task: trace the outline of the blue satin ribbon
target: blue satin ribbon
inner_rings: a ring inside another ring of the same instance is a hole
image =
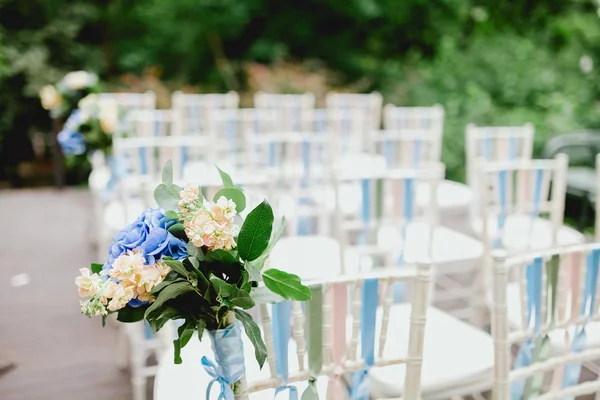
[[[302,143],[302,153],[303,171],[303,175],[301,181],[301,187],[304,191],[308,186],[310,177],[309,173],[310,169],[310,145],[307,140]],[[310,234],[310,227],[311,223],[310,218],[306,216],[300,215],[298,221],[298,235],[302,236]],[[311,200],[303,196],[303,197],[299,199],[299,205],[310,205]]]
[[[146,154],[147,148],[141,146],[138,150],[140,158],[140,171],[142,175],[146,175],[148,173],[147,160]]]
[[[232,154],[236,154],[236,128],[237,128],[235,119],[228,119],[226,123],[226,133],[230,148],[231,155]]]
[[[598,283],[600,256],[600,250],[594,250],[587,256],[586,263],[586,279],[585,283],[581,314],[589,318],[593,315],[596,298],[596,287]],[[581,367],[581,362],[574,364],[569,364],[565,367],[562,386],[563,388],[575,385],[579,382]],[[586,347],[587,338],[586,331],[586,325],[585,324],[576,331],[570,350],[572,352],[582,352]]]
[[[289,301],[279,303],[273,304],[272,313],[273,338],[276,364],[276,371],[277,375],[282,381],[282,386],[276,390],[275,397],[280,391],[288,390],[290,400],[297,400],[297,389],[293,386],[287,385],[289,378],[288,361],[289,347],[289,342],[291,335],[291,309],[292,303]]]
[[[486,161],[490,161],[491,157],[490,146],[490,138],[484,138],[481,142],[482,149],[482,153],[483,157]]]
[[[213,378],[207,387],[206,394],[206,399],[208,400],[210,397],[210,392],[213,384],[218,383],[220,386],[220,392],[217,400],[234,400],[234,393],[230,386],[230,384],[234,382],[229,382],[223,375],[222,371],[220,371],[216,364],[211,361],[205,356],[201,358],[201,362],[206,372]]]
[[[361,330],[361,354],[365,364],[364,370],[358,371],[354,374],[353,385],[351,391],[351,400],[369,400],[370,392],[368,374],[369,369],[374,365],[375,357],[375,336],[376,316],[378,301],[378,279],[375,278],[365,279],[362,290]]]
[[[507,171],[503,170],[498,173],[499,195],[499,199],[500,211],[498,215],[497,226],[497,236],[494,242],[494,248],[498,249],[502,247],[502,243],[503,231],[505,225],[506,219],[506,206],[507,200],[506,185]]]
[[[113,156],[107,156],[106,161],[109,168],[110,173],[110,177],[105,188],[102,193],[102,199],[107,200],[114,192],[117,182],[121,179],[126,175],[126,171],[120,159]]]
[[[412,166],[415,168],[419,167],[419,166],[421,159],[421,141],[419,140],[415,140],[414,143]]]
[[[516,145],[517,145],[515,137],[511,137],[509,141],[508,157],[511,161],[516,159],[517,152],[516,151]]]
[[[528,326],[530,326],[533,318],[534,328],[534,337],[525,341],[518,351],[517,356],[513,365],[514,369],[526,367],[530,365],[532,361],[535,345],[535,338],[541,329],[542,317],[541,309],[542,301],[542,284],[543,262],[542,258],[536,258],[533,263],[526,267],[527,301],[527,316]],[[522,380],[516,381],[511,384],[511,400],[520,400],[523,394],[525,388],[526,380]]]

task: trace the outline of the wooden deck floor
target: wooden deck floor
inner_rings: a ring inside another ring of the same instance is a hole
[[[17,364],[16,368],[0,378],[0,399],[5,400],[122,400],[131,398],[128,375],[116,368],[113,347],[117,336],[114,328],[101,329],[99,320],[86,318],[79,313],[78,298],[74,281],[78,268],[90,265],[92,252],[89,246],[90,212],[89,194],[84,190],[67,190],[63,192],[48,190],[0,191],[0,360],[9,359]],[[16,287],[11,286],[11,277],[28,273],[31,283]]]

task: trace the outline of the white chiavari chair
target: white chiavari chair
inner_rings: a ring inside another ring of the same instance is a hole
[[[600,331],[598,272],[600,257],[600,244],[592,243],[534,251],[512,256],[501,250],[494,253],[492,315],[492,329],[495,351],[494,383],[493,388],[495,400],[505,400],[519,398],[548,400],[573,398],[577,396],[596,394],[595,398],[600,400],[600,380],[579,382],[583,364],[600,359],[600,350],[590,342],[598,342]],[[519,311],[519,321],[514,321],[510,316],[511,308]],[[519,347],[516,357],[512,358],[511,349],[514,345]],[[514,281],[517,285],[515,291],[510,289]]]
[[[278,111],[280,120],[278,129],[283,132],[312,131],[313,114],[315,105],[315,96],[313,93],[293,94],[274,94],[259,91],[254,96],[254,106],[258,109],[268,109]]]
[[[119,106],[123,110],[127,113],[134,110],[152,110],[156,108],[156,94],[152,91],[148,91],[144,93],[127,93],[123,92],[109,93],[99,93],[99,99],[105,99],[115,101]]]
[[[381,124],[381,116],[382,112],[383,98],[381,94],[377,92],[373,92],[368,94],[344,93],[336,93],[328,92],[325,97],[325,102],[327,110],[345,110],[349,112],[358,112],[362,110],[367,115],[367,119],[363,128],[366,133],[380,128]]]
[[[493,249],[503,249],[512,255],[527,251],[551,248],[585,242],[584,236],[573,229],[563,225],[564,206],[566,186],[565,178],[568,162],[566,155],[560,154],[553,160],[530,160],[495,162],[481,162],[479,168],[479,176],[477,180],[480,191],[478,196],[481,200],[480,216],[482,239],[485,251],[483,267],[480,271],[480,279],[476,281],[479,288],[479,293],[489,293],[491,265],[492,260],[491,256]],[[483,303],[481,295],[472,297],[474,307]],[[516,287],[511,287],[511,293],[515,293]]]
[[[125,119],[125,128],[121,135],[125,137],[162,137],[174,135],[174,121],[176,116],[172,110],[138,110],[130,112]]]
[[[237,109],[239,105],[239,93],[231,91],[223,94],[185,94],[178,91],[173,93],[172,98],[172,108],[177,115],[176,120],[177,124],[174,130],[180,135],[203,135],[206,129],[207,120],[214,111],[221,110]]]
[[[245,389],[236,399],[262,399],[273,397],[275,390],[284,386],[296,386],[300,396],[312,379],[321,399],[330,398],[341,400],[351,398],[341,379],[344,373],[356,373],[360,380],[371,381],[371,373],[385,366],[397,366],[403,371],[394,379],[406,399],[420,399],[420,380],[429,291],[431,275],[429,263],[424,262],[402,270],[386,270],[355,276],[339,276],[330,279],[308,282],[314,298],[303,305],[298,302],[286,302],[259,306],[262,325],[261,329],[267,349],[267,363],[261,371],[254,360],[253,348],[247,337],[243,336],[246,373],[245,378]],[[155,399],[160,400],[184,396],[204,389],[212,378],[204,372],[197,359],[200,354],[211,354],[210,343],[206,333],[201,342],[191,341],[182,351],[183,365],[172,365],[172,353],[167,351],[161,361],[155,387]],[[401,306],[392,304],[391,298],[394,283],[405,282],[413,287],[411,301]],[[378,387],[370,382],[371,398],[386,398],[377,396]],[[311,340],[309,331],[320,331],[321,340]],[[210,396],[219,396],[215,384]],[[354,296],[352,303],[347,301]]]
[[[595,241],[600,243],[600,182],[600,153],[596,155],[595,163],[596,161],[596,180],[595,184],[596,189],[592,201],[594,201],[595,207]]]

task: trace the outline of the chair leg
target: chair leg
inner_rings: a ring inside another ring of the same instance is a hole
[[[129,344],[127,334],[124,327],[119,326],[118,329],[116,348],[116,353],[117,358],[116,362],[118,367],[123,370],[130,366],[130,359],[129,354],[131,350]]]
[[[132,376],[131,382],[132,384],[132,394],[133,392],[132,400],[146,400],[146,385],[147,379],[143,376]]]

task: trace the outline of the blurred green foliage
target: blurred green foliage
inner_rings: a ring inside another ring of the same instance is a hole
[[[308,0],[302,2],[265,0],[0,0],[0,133],[4,155],[19,154],[10,149],[23,144],[32,129],[49,130],[50,122],[38,103],[37,90],[45,83],[54,83],[69,70],[86,69],[100,74],[104,81],[124,84],[126,74],[142,75],[149,71],[172,88],[195,86],[208,91],[258,89],[247,62],[271,65],[306,65],[310,89],[315,83],[334,87],[346,86],[361,91],[380,90],[388,101],[400,105],[428,105],[440,102],[446,109],[444,158],[450,179],[464,179],[464,128],[467,123],[509,125],[531,122],[536,126],[536,150],[549,136],[582,128],[600,128],[600,110],[597,102],[600,80],[595,63],[600,57],[600,31],[599,4],[591,0],[517,0],[506,2],[491,0]],[[280,84],[281,90],[297,91],[284,83]],[[316,74],[329,76],[320,83]]]

